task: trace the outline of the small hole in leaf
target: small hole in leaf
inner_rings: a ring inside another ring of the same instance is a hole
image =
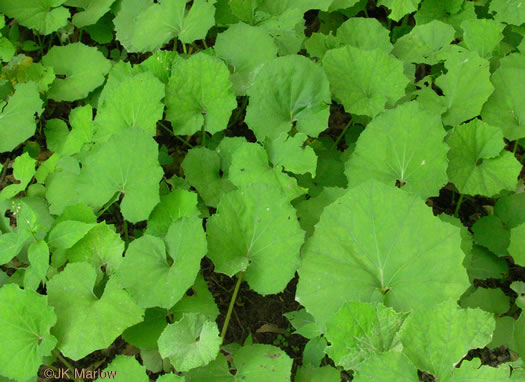
[[[191,288],[186,292],[186,296],[193,296],[195,295],[195,291]]]
[[[407,183],[403,180],[398,180],[400,179],[396,180],[395,186],[399,188],[401,188]]]

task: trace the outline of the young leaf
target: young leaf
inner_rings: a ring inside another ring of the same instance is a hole
[[[160,355],[164,358],[169,358],[171,362],[177,371],[188,371],[195,368],[206,365],[211,361],[215,359],[220,349],[221,341],[218,328],[216,323],[208,320],[207,317],[199,313],[183,314],[182,319],[173,324],[167,326],[159,338],[158,343]]]
[[[500,67],[491,75],[491,81],[495,88],[494,92],[485,104],[481,113],[483,120],[488,123],[501,129],[505,138],[513,141],[525,137],[525,94],[518,85],[525,75],[525,56],[518,54],[510,54],[500,60]]]
[[[396,188],[372,181],[352,188],[324,210],[312,236],[305,245],[302,264],[300,268],[296,298],[314,317],[322,328],[345,301],[382,302],[400,312],[433,304],[447,298],[458,298],[469,285],[466,272],[462,264],[463,257],[459,229],[436,218],[421,199]]]
[[[381,49],[386,53],[390,53],[393,47],[390,38],[389,31],[377,20],[373,18],[369,18],[353,17],[344,22],[337,30],[336,38],[341,45],[339,46],[350,45],[365,50]]]
[[[77,181],[77,188],[81,201],[86,203],[93,207],[98,209],[111,199],[116,192],[124,194],[121,204],[121,210],[124,218],[133,223],[147,219],[154,207],[159,201],[159,182],[164,174],[158,162],[158,150],[156,142],[139,127],[124,130],[108,142],[99,144],[87,155],[83,162],[83,166]],[[95,184],[92,179],[98,179]]]
[[[391,186],[397,185],[404,190],[417,194],[423,199],[439,195],[439,191],[448,181],[446,172],[448,147],[444,141],[446,132],[443,128],[439,116],[423,110],[416,101],[402,104],[394,109],[388,110],[374,118],[359,137],[354,151],[347,162],[345,173],[351,187],[373,178]]]
[[[276,57],[278,49],[270,35],[260,27],[256,27],[242,23],[231,26],[225,31],[218,35],[214,47],[218,57],[223,59],[230,67],[232,72],[230,78],[235,94],[239,96],[245,95],[247,90],[251,87],[258,72],[265,63]]]
[[[233,184],[238,187],[248,186],[253,183],[260,182],[266,183],[281,189],[282,193],[287,196],[290,201],[305,193],[305,190],[298,186],[296,179],[282,172],[282,167],[277,167],[271,168],[268,163],[268,158],[266,153],[262,147],[256,143],[250,143],[244,142],[232,155],[232,161],[229,170],[228,177]]]
[[[19,24],[29,28],[35,29],[39,33],[45,35],[52,33],[65,26],[70,15],[69,10],[61,5],[68,0],[3,0],[0,4],[0,12],[11,18],[16,19]]]
[[[121,4],[121,8],[114,21],[118,39],[129,52],[140,52],[155,51],[177,36],[181,42],[187,44],[200,39],[204,39],[208,31],[214,24],[215,9],[213,5],[214,1],[209,2],[205,0],[194,0],[191,8],[187,10],[187,0],[164,0],[160,1],[142,0],[124,0]]]
[[[521,0],[491,0],[489,11],[492,13],[496,13],[494,17],[496,21],[518,26],[522,25],[525,21],[525,9],[522,4]]]
[[[293,276],[299,264],[299,250],[303,242],[304,234],[297,221],[295,211],[286,198],[277,187],[262,183],[256,183],[225,194],[220,200],[216,214],[209,219],[207,224],[209,257],[215,264],[215,271],[232,276],[241,271],[245,272],[245,279],[253,290],[260,294],[264,295],[281,292]]]
[[[98,142],[106,142],[114,135],[119,133],[123,130],[130,128],[138,127],[145,131],[151,136],[156,136],[156,124],[158,120],[162,119],[164,107],[161,101],[165,96],[165,87],[152,73],[146,72],[126,77],[114,87],[105,88],[103,102],[99,103],[95,124],[96,133],[94,139]]]
[[[326,352],[334,361],[336,365],[341,366],[345,369],[353,369],[376,353],[385,353],[391,350],[401,347],[398,333],[407,315],[395,312],[392,308],[388,308],[381,304],[375,304],[355,302],[346,302],[338,311],[333,318],[328,321],[325,336],[331,345],[327,347]]]
[[[328,122],[330,98],[329,84],[325,74],[320,66],[302,56],[287,56],[277,58],[265,64],[259,72],[252,87],[247,90],[250,100],[246,114],[246,122],[248,126],[255,134],[258,140],[262,142],[265,138],[276,139],[283,133],[287,133],[294,125],[298,131],[315,138],[328,127]]]
[[[181,189],[177,189],[169,193],[160,197],[161,201],[153,210],[149,218],[146,233],[158,237],[164,237],[172,223],[182,217],[187,216],[197,216],[201,213],[197,207],[198,199],[198,195],[195,193]]]
[[[373,50],[365,50],[349,46],[331,50],[327,52],[322,61],[325,70],[329,79],[332,92],[337,99],[343,104],[346,112],[373,117],[383,111],[387,105],[392,105],[405,95],[405,88],[409,81],[404,72],[402,62],[379,49]]]
[[[4,187],[0,192],[0,200],[10,199],[15,196],[22,191],[24,191],[29,183],[32,179],[35,174],[35,170],[36,160],[34,159],[26,152],[16,158],[12,166],[14,178],[16,179],[17,183],[11,184]]]
[[[462,125],[455,128],[453,133],[447,141],[450,147],[448,155],[449,163],[447,172],[450,180],[462,194],[492,196],[504,189],[512,190],[516,187],[518,176],[521,170],[521,165],[509,151],[502,151],[504,147],[503,135],[500,130],[478,119]]]
[[[140,365],[138,361],[133,356],[117,355],[105,369],[101,373],[101,376],[94,381],[97,382],[103,382],[109,379],[118,382],[148,382],[149,378],[147,374],[144,366]],[[81,369],[88,376],[88,369]],[[107,374],[102,374],[104,371]]]
[[[181,165],[185,175],[186,180],[199,192],[199,194],[208,206],[216,207],[223,194],[236,188],[228,179],[223,178],[219,175],[221,170],[221,158],[218,153],[203,147],[197,147],[188,151]]]
[[[71,127],[71,132],[68,128],[65,122],[59,119],[51,119],[47,121],[45,131],[47,146],[50,150],[63,156],[67,156],[76,154],[80,152],[84,144],[92,141],[93,133],[93,127],[92,120],[93,110],[90,105],[74,108],[70,114],[69,119]]]
[[[375,354],[370,358],[364,362],[357,368],[355,377],[353,381],[357,382],[374,381],[417,382],[421,381],[418,376],[417,369],[403,353],[393,350],[386,353],[381,353]]]
[[[72,102],[86,97],[89,93],[99,86],[103,84],[106,75],[109,71],[111,67],[110,61],[106,59],[100,51],[94,47],[88,46],[78,42],[69,44],[65,46],[53,46],[42,59],[44,65],[53,67],[54,71],[57,75],[64,75],[65,79],[57,78],[48,93],[48,97],[56,101],[67,101]]]
[[[40,240],[32,243],[28,250],[28,259],[31,265],[26,270],[24,274],[24,282],[23,280],[24,289],[36,290],[40,284],[40,282],[46,282],[46,278],[49,267],[49,261],[50,255],[48,246],[44,240]]]
[[[179,301],[193,284],[200,268],[200,262],[206,253],[206,239],[201,220],[195,217],[184,217],[174,222],[170,227],[165,238],[165,242],[159,238],[147,235],[140,237],[131,243],[124,259],[118,270],[117,274],[122,286],[127,290],[140,306],[145,308],[158,306],[169,309]],[[166,245],[168,250],[168,256],[166,256]]]
[[[266,148],[271,163],[277,168],[281,167],[286,171],[298,174],[310,173],[314,178],[316,174],[317,158],[313,149],[307,143],[308,137],[302,133],[297,133],[292,137],[283,132],[279,137],[272,141],[267,141]]]
[[[103,295],[99,298],[93,293],[96,277],[95,269],[89,264],[85,263],[68,264],[65,269],[50,280],[47,284],[49,303],[54,308],[58,318],[57,324],[52,331],[58,340],[58,347],[64,355],[74,360],[79,360],[95,350],[106,348],[127,328],[143,320],[144,310],[138,307],[131,298],[121,287],[116,279],[110,278],[105,287]]]
[[[455,370],[454,366],[466,355],[469,350],[482,347],[489,343],[495,327],[495,322],[490,313],[484,312],[479,309],[460,309],[454,301],[448,300],[437,305],[434,309],[418,309],[409,316],[401,330],[401,341],[403,345],[403,351],[419,369],[430,372],[440,381],[446,381]]]
[[[510,254],[513,258],[516,264],[523,266],[525,266],[525,223],[524,223],[512,229],[510,237],[510,242],[508,250]]]
[[[292,361],[284,351],[274,346],[262,344],[252,344],[241,348],[233,353],[233,361],[236,371],[235,375],[231,374],[228,364],[224,355],[219,354],[216,360],[212,361],[208,366],[192,370],[188,374],[189,380],[193,382],[207,382],[211,381],[224,382],[246,381],[255,382],[280,381],[288,381],[291,377],[291,373]]]
[[[43,104],[40,98],[36,84],[32,82],[17,85],[14,95],[8,99],[7,105],[2,106],[0,101],[0,153],[11,151],[34,134],[36,129],[35,114],[39,117],[43,110],[42,108]]]
[[[483,58],[490,58],[501,41],[504,37],[503,33],[504,25],[489,19],[477,19],[473,20],[466,20],[460,25],[464,32],[464,40],[467,47],[471,50],[475,51]]]
[[[408,14],[412,13],[418,10],[418,7],[421,0],[380,0],[378,5],[382,5],[388,7],[391,11],[388,17],[394,21],[399,21],[403,17]]]
[[[39,368],[43,362],[43,357],[50,356],[57,343],[57,339],[50,334],[50,329],[55,325],[57,318],[52,308],[48,306],[48,297],[29,290],[23,290],[14,284],[6,284],[0,288],[0,345],[2,349],[0,353],[0,374],[6,377],[15,379],[20,382],[28,381],[36,376]]]
[[[178,135],[191,135],[203,129],[212,134],[226,129],[231,113],[237,106],[236,100],[229,77],[230,73],[226,65],[220,60],[205,53],[197,53],[186,60],[179,62],[174,66],[172,75],[166,89],[166,118],[172,122],[174,133]]]
[[[72,19],[72,23],[78,28],[80,28],[91,25],[95,24],[100,18],[110,11],[111,7],[116,0],[67,0],[66,5],[83,9],[75,13]]]
[[[315,367],[311,365],[303,365],[297,370],[294,382],[340,382],[341,378],[341,374],[339,370],[331,366]]]
[[[396,42],[392,54],[402,60],[409,63],[425,63],[431,65],[437,64],[439,60],[437,55],[441,50],[449,45],[454,39],[455,32],[453,27],[438,20],[434,20],[430,22],[422,25],[417,25],[407,34],[401,37]]]

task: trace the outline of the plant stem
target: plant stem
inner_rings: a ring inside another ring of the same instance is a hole
[[[338,145],[341,140],[345,135],[347,131],[350,127],[352,124],[352,119],[350,119],[342,131],[337,138],[333,146],[333,148],[337,148]]]
[[[202,41],[205,48],[206,49],[208,49],[208,46],[205,39],[202,40]]]
[[[242,273],[239,273],[237,282],[235,286],[234,290],[228,309],[224,324],[222,330],[221,334],[221,338],[223,341],[226,335],[231,316],[235,303],[238,293],[242,280],[244,273],[245,272],[240,272]]]
[[[201,146],[205,146],[206,144],[206,137],[205,124],[203,124],[203,126],[201,128]]]
[[[118,190],[110,200],[97,215],[97,219],[99,217],[111,207],[111,205],[117,201],[120,195],[120,193]]]
[[[463,199],[464,195],[462,194],[460,194],[458,202],[457,202],[454,214],[455,217],[458,217],[459,212],[461,204],[462,204]]]
[[[241,107],[237,109],[237,111],[234,115],[231,121],[228,125],[227,128],[230,128],[237,124],[242,113],[245,110],[248,103],[248,98],[249,97],[245,96],[242,101]]]
[[[129,240],[128,227],[127,222],[124,218],[123,221],[123,227],[125,239],[125,249],[126,251],[129,245]]]
[[[516,154],[519,140],[516,140],[513,148],[513,154]]]
[[[55,357],[61,361],[69,370],[74,371],[75,368],[60,354],[61,353],[53,349],[52,353]],[[78,382],[82,382],[83,380],[81,379],[72,377],[71,379]]]
[[[187,54],[187,49],[185,44],[181,41],[182,46],[183,50],[183,52],[186,56]]]
[[[160,122],[157,123],[162,127],[162,128],[173,136],[184,144],[191,148],[193,148],[193,145],[192,145],[188,142],[182,138],[174,134],[173,131],[166,126]]]

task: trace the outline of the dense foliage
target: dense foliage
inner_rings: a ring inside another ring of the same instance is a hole
[[[253,382],[418,381],[525,381],[525,193],[523,170],[525,139],[525,1],[512,0],[0,0],[0,379],[22,382],[50,376],[45,369],[113,370],[121,381]],[[283,306],[277,323],[266,317],[252,325],[249,316],[236,313],[243,295],[258,296],[255,304],[273,301]]]

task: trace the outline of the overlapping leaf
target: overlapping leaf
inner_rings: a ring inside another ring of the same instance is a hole
[[[323,327],[345,301],[380,302],[399,311],[406,311],[441,301],[447,298],[458,298],[468,286],[468,279],[462,263],[463,255],[460,247],[461,241],[458,229],[436,218],[422,200],[401,190],[374,181],[365,183],[351,189],[324,210],[312,236],[305,245],[302,265],[299,269],[299,281],[296,298],[315,318]]]

